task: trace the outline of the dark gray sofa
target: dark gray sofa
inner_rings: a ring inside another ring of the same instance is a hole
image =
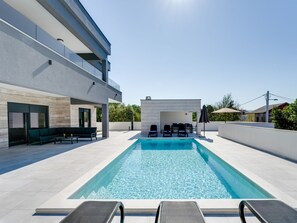
[[[28,131],[29,144],[42,144],[55,141],[55,138],[57,137],[68,136],[72,136],[70,135],[80,138],[90,138],[92,141],[94,137],[97,141],[97,128],[95,127],[88,128],[72,127],[66,127],[62,128],[50,128],[36,129],[32,129]]]

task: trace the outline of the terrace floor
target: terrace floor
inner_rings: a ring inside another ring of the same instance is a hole
[[[65,215],[36,215],[34,210],[98,164],[114,154],[121,149],[127,147],[135,140],[139,137],[139,132],[135,131],[128,132],[110,132],[110,138],[103,140],[99,140],[95,142],[85,141],[73,144],[48,144],[40,146],[18,146],[8,149],[0,150],[0,223],[26,223],[33,222],[58,223]],[[205,146],[231,164],[249,174],[259,178],[297,200],[297,164],[268,154],[234,142],[218,137],[216,132],[206,132],[207,138],[197,139]],[[206,223],[213,223],[218,222],[233,223],[240,222],[238,215],[206,215]],[[126,223],[147,223],[154,222],[154,216],[137,215],[128,215],[125,220]],[[250,222],[259,222],[255,219],[250,217]],[[113,222],[119,222],[117,216]]]

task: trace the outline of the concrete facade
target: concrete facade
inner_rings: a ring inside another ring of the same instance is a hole
[[[8,114],[7,106],[8,102],[21,103],[36,105],[41,105],[48,106],[49,110],[49,127],[79,127],[79,108],[86,108],[91,110],[91,127],[96,127],[96,109],[94,105],[70,105],[70,97],[60,97],[48,96],[34,93],[26,92],[15,90],[7,89],[1,86],[0,91],[0,141],[0,148],[7,148],[9,143],[8,136],[8,119],[7,112]]]
[[[167,124],[171,125],[173,123],[184,123],[186,120],[188,123],[192,123],[192,113],[197,111],[197,117],[200,117],[201,105],[201,99],[155,99],[153,100],[141,100],[141,128],[142,134],[146,134],[150,131],[150,126],[154,124],[157,125],[159,132],[163,128],[162,124]]]
[[[102,107],[106,117],[103,124],[103,137],[109,137],[108,103],[110,99],[120,102],[122,101],[122,94],[117,83],[109,79],[110,62],[108,60],[111,50],[111,44],[98,27],[79,1],[33,1],[29,4],[19,1],[0,0],[0,112],[0,134],[0,148],[6,148],[9,144],[10,134],[14,127],[9,130],[8,119],[9,113],[8,108],[10,103],[16,103],[25,104],[36,108],[44,106],[48,111],[44,113],[48,127],[79,127],[79,108],[90,109],[91,115],[91,126],[96,128],[96,107]],[[30,119],[23,113],[25,131],[31,128]],[[19,130],[14,130],[17,135]]]

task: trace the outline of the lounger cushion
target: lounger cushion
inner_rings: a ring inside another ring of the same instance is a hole
[[[202,213],[196,202],[186,201],[188,202],[171,202],[167,201],[165,202],[161,202],[160,204],[159,211],[159,222],[162,223],[205,223],[203,214]]]
[[[83,203],[79,206],[65,218],[59,223],[107,223],[112,222],[113,217],[115,214],[117,210],[122,204],[120,202],[116,202],[110,201],[112,202],[94,201],[88,201]]]

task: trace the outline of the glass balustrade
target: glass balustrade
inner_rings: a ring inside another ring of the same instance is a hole
[[[95,76],[102,81],[102,72],[79,56],[49,34],[41,28],[25,17],[19,14],[17,15],[14,13],[15,16],[10,16],[12,13],[8,13],[0,17],[0,21],[2,19],[6,20],[10,24],[39,42],[43,44],[60,55],[66,58],[89,73]],[[108,84],[116,89],[120,90],[120,85],[111,79],[109,79]]]

